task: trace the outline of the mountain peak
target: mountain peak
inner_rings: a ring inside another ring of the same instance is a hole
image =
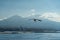
[[[7,19],[21,19],[22,17],[18,15],[14,15],[9,18]]]

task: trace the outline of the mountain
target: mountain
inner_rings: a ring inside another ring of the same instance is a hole
[[[17,26],[18,26],[22,24],[22,20],[23,21],[25,20],[21,17],[16,15],[14,16],[13,16],[9,18],[2,21],[0,21],[0,26],[14,26],[12,27]]]
[[[13,27],[18,27],[22,26],[22,27],[35,28],[42,28],[51,29],[55,29],[59,30],[60,28],[60,23],[59,22],[51,21],[47,19],[45,19],[40,22],[39,21],[35,22],[32,20],[28,20],[30,19],[23,18],[19,16],[15,15],[16,16],[13,16],[4,20],[0,21],[0,27],[10,27],[15,28]]]

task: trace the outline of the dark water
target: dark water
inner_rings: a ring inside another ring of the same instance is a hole
[[[0,34],[0,40],[60,40],[60,33],[22,33],[20,34]]]

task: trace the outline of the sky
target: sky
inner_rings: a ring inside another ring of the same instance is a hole
[[[57,15],[57,17],[60,17],[60,0],[0,0],[0,19],[6,18],[5,17],[8,17],[13,15],[19,15],[23,17],[31,16],[31,15],[42,15],[42,14],[46,16],[46,15],[50,15],[51,14],[51,15],[54,15],[52,17],[54,16],[55,17]],[[60,19],[58,18],[60,22]],[[47,14],[45,15],[45,14]],[[57,14],[55,15],[55,14]],[[49,16],[50,17],[50,16]]]

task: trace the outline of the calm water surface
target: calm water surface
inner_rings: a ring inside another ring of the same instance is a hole
[[[0,34],[0,40],[60,40],[60,33],[22,33],[20,34]]]

